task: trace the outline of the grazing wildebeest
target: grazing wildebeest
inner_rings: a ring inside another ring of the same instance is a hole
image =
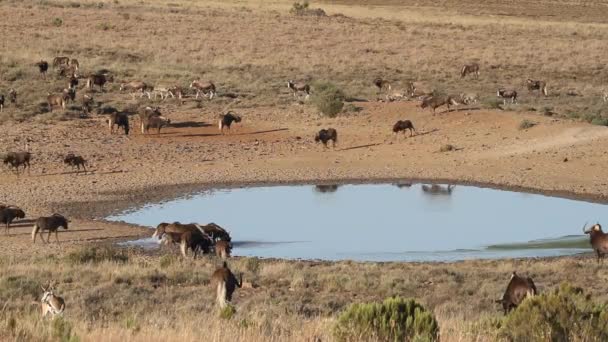
[[[114,129],[115,124],[118,128],[118,130],[121,126],[124,130],[126,136],[129,134],[129,122],[128,115],[125,113],[118,112],[114,112],[109,115],[109,117],[107,121],[109,128],[110,134],[112,134],[114,130]]]
[[[381,78],[376,78],[375,80],[374,78],[373,84],[377,87],[379,92],[380,92],[384,90],[389,91],[392,89],[391,85],[389,81]]]
[[[220,117],[218,125],[219,129],[222,134],[224,133],[223,130],[225,126],[229,131],[233,122],[240,123],[242,118],[231,111],[228,112],[228,113],[220,115]]]
[[[222,308],[226,307],[231,300],[236,287],[241,288],[242,286],[242,272],[240,275],[238,281],[236,278],[228,267],[226,262],[223,262],[222,267],[215,270],[211,278],[211,285],[216,288],[216,298],[218,305]]]
[[[104,88],[104,85],[109,82],[113,82],[114,79],[112,75],[104,74],[93,74],[88,77],[86,85],[87,88],[90,89],[95,85],[96,85],[101,89],[99,90],[103,92]]]
[[[608,253],[608,234],[603,232],[600,224],[598,222],[587,230],[586,229],[586,223],[583,227],[583,231],[585,234],[589,234],[590,238],[590,243],[593,249],[597,255],[597,262],[603,261],[604,256]]]
[[[230,257],[231,255],[232,244],[228,241],[222,240],[218,240],[215,244],[214,250],[215,249],[216,256],[222,259],[226,259]]]
[[[292,80],[288,80],[287,85],[288,89],[292,90],[293,92],[294,97],[296,97],[298,92],[303,92],[306,94],[306,98],[307,100],[310,94],[310,86],[305,82],[299,81],[301,82],[295,82]]]
[[[41,312],[43,318],[50,314],[52,318],[58,315],[62,315],[65,309],[65,303],[64,299],[60,297],[55,295],[53,287],[50,285],[46,288],[42,287],[43,293],[41,300]]]
[[[65,102],[67,103],[71,101],[71,102],[75,102],[76,96],[76,89],[74,88],[67,88],[63,90],[62,95]]]
[[[526,278],[518,276],[515,271],[514,273],[513,271],[510,281],[504,294],[501,299],[500,299],[495,302],[502,304],[505,315],[510,311],[516,308],[525,298],[533,296],[537,294],[537,290],[535,285],[532,279],[528,277]]]
[[[122,83],[120,86],[120,91],[128,90],[131,91],[131,95],[134,97],[136,93],[140,93],[140,98],[144,96],[147,96],[150,100],[151,98],[151,93],[154,89],[153,87],[149,85],[142,81],[133,81],[126,83]]]
[[[513,90],[508,90],[504,88],[501,88],[497,90],[497,97],[502,98],[503,100],[503,104],[506,105],[507,101],[507,99],[510,99],[511,103],[513,104],[517,102],[517,91]]]
[[[190,83],[190,88],[196,90],[196,99],[198,99],[199,95],[202,94],[205,96],[209,96],[210,101],[215,95],[216,93],[216,87],[213,82],[209,81],[203,82],[199,80],[195,80]]]
[[[545,82],[541,80],[537,80],[527,79],[526,81],[526,85],[529,93],[530,92],[537,90],[541,92],[544,96],[548,95],[546,82]]]
[[[63,216],[56,213],[49,217],[41,217],[37,219],[33,227],[32,234],[32,239],[34,244],[36,239],[36,234],[40,233],[40,237],[43,242],[48,243],[50,242],[50,237],[52,232],[55,232],[56,242],[59,243],[58,236],[58,228],[64,228],[66,231],[68,228],[68,220]],[[44,240],[43,235],[43,230],[48,230],[47,241]]]
[[[149,132],[149,129],[155,129],[157,130],[157,134],[160,134],[161,128],[167,126],[171,125],[171,120],[160,116],[151,116],[146,119],[143,124],[144,126],[144,132],[147,133]]]
[[[462,79],[463,78],[469,74],[474,74],[476,79],[479,77],[479,64],[477,63],[468,63],[470,64],[466,64],[462,67],[460,75]]]
[[[64,94],[62,93],[61,95],[53,94],[48,93],[47,100],[48,107],[50,112],[52,112],[54,106],[59,106],[64,109],[65,109],[66,100]]]
[[[5,225],[5,234],[8,235],[9,231],[10,225],[16,218],[21,219],[25,218],[25,213],[22,209],[15,207],[10,206],[0,210],[0,223],[4,223]]]
[[[49,66],[48,62],[43,60],[40,61],[35,64],[38,67],[40,75],[44,78],[46,78],[46,74],[48,70]]]
[[[398,120],[393,126],[393,132],[396,134],[401,131],[405,134],[405,131],[409,129],[410,133],[410,137],[414,135],[412,134],[416,131],[411,121],[409,120]]]
[[[3,161],[4,164],[10,164],[11,167],[16,169],[17,173],[19,171],[19,167],[23,165],[24,171],[27,167],[29,173],[30,168],[31,154],[30,152],[9,152],[4,156]]]
[[[53,59],[53,67],[66,66],[69,64],[70,58],[65,56],[58,56]]]
[[[68,153],[64,158],[64,162],[66,165],[70,165],[72,168],[77,167],[78,172],[80,171],[80,167],[82,166],[84,170],[85,173],[86,171],[86,166],[87,162],[82,156],[76,155],[72,153]]]
[[[328,141],[332,140],[332,144],[334,148],[335,147],[337,143],[338,137],[337,132],[336,130],[332,128],[327,128],[329,129],[321,129],[315,136],[314,140],[318,143],[318,142],[322,142],[326,149]]]
[[[429,95],[431,96],[426,96],[422,98],[420,106],[423,109],[427,107],[431,110],[434,116],[435,114],[436,108],[445,105],[447,106],[447,111],[449,111],[452,104],[456,106],[459,104],[453,97],[449,96],[433,95]]]
[[[161,239],[166,238],[165,236],[169,237],[167,241],[176,243],[180,243],[180,249],[183,256],[186,257],[187,251],[188,249],[192,250],[195,259],[199,250],[204,254],[209,253],[213,244],[212,240],[204,231],[201,226],[194,224],[182,224],[178,222],[172,223],[160,223],[151,237]]]

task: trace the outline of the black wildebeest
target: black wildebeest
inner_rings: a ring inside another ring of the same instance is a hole
[[[44,60],[41,60],[35,64],[38,68],[40,73],[43,78],[46,78],[46,74],[48,70],[49,66],[48,62]]]
[[[109,117],[107,121],[109,127],[110,133],[111,135],[113,132],[115,124],[118,128],[122,127],[124,129],[125,135],[129,135],[129,119],[126,113],[116,112],[114,112],[109,115]]]
[[[479,64],[477,63],[470,63],[464,65],[461,70],[460,76],[463,78],[469,74],[474,74],[476,79],[479,77]]]
[[[21,219],[25,218],[25,212],[21,209],[16,207],[10,206],[0,210],[0,223],[4,223],[5,225],[5,234],[8,235],[9,233],[9,229],[10,225],[16,218]]]
[[[231,300],[236,287],[241,288],[242,286],[242,274],[239,275],[239,279],[237,279],[228,267],[226,262],[224,262],[221,268],[216,269],[213,274],[211,278],[211,285],[216,288],[216,298],[218,305],[222,308],[226,307]]]
[[[97,73],[99,74],[94,74],[89,76],[87,80],[86,86],[88,89],[92,89],[96,84],[100,89],[100,91],[104,92],[104,85],[109,82],[113,82],[114,79],[112,75],[106,74],[101,74]]]
[[[535,285],[533,281],[530,277],[525,278],[517,275],[516,272],[513,272],[510,281],[504,294],[501,299],[500,299],[495,302],[502,304],[505,315],[510,311],[518,306],[525,298],[533,296],[537,294],[537,290]]]
[[[541,80],[537,80],[527,79],[526,81],[526,85],[529,93],[530,92],[537,90],[541,92],[544,96],[548,95],[546,82],[545,82]]]
[[[77,167],[78,173],[80,170],[80,166],[81,168],[81,165],[86,173],[86,161],[82,156],[76,155],[72,153],[68,153],[64,158],[64,164],[71,166],[72,168]]]
[[[233,122],[240,123],[242,118],[231,111],[228,112],[228,113],[220,115],[219,123],[218,124],[218,128],[223,135],[223,130],[225,126],[230,132],[230,128]]]
[[[42,241],[49,244],[50,240],[51,232],[55,232],[56,242],[59,243],[58,236],[58,228],[64,228],[66,231],[68,228],[68,220],[63,216],[59,214],[54,214],[49,217],[41,217],[37,219],[33,227],[32,234],[32,239],[34,244],[36,239],[36,234],[39,233]],[[43,237],[43,230],[48,230],[47,240],[45,241]]]
[[[76,89],[79,83],[79,78],[74,75],[72,75],[69,80],[69,86],[68,88],[72,89]]]
[[[228,232],[223,228],[217,224],[216,224],[212,222],[208,224],[203,226],[199,226],[214,242],[220,240],[231,242],[231,237]]]
[[[597,255],[597,261],[598,263],[603,260],[604,256],[608,253],[608,234],[603,232],[600,224],[596,222],[596,224],[592,226],[586,230],[586,223],[583,227],[583,231],[585,234],[589,234],[590,238],[590,243],[593,249]]]
[[[433,95],[429,95],[431,96],[426,96],[422,98],[420,106],[423,109],[429,107],[434,116],[436,108],[441,106],[446,105],[449,112],[450,106],[453,105],[457,106],[459,104],[453,97],[449,96]]]
[[[66,103],[70,102],[75,102],[76,96],[76,89],[74,88],[66,88],[68,89],[64,89],[62,95]]]
[[[410,137],[414,135],[412,134],[416,131],[411,121],[409,120],[398,120],[393,126],[393,132],[396,134],[401,131],[405,134],[405,131],[409,129],[410,133]]]
[[[143,123],[145,133],[148,133],[150,129],[155,129],[157,130],[157,134],[160,134],[161,128],[167,126],[171,124],[171,120],[160,116],[151,116],[146,119]]]
[[[3,161],[4,164],[8,164],[18,172],[20,166],[23,166],[24,170],[27,168],[29,173],[30,168],[31,154],[30,152],[9,152],[4,156]]]
[[[322,142],[325,148],[326,146],[327,148],[327,144],[331,139],[333,147],[335,147],[337,143],[338,137],[337,132],[336,130],[332,128],[327,128],[329,129],[321,129],[315,136],[314,140],[318,143],[318,142]]]
[[[497,97],[501,98],[503,99],[503,103],[505,106],[509,98],[512,104],[517,103],[517,95],[518,97],[517,91],[513,90],[508,90],[504,88],[501,88],[497,90]]]

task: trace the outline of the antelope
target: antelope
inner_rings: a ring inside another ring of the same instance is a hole
[[[141,127],[141,133],[145,135],[145,124],[147,123],[148,119],[155,116],[162,117],[159,107],[148,107],[150,106],[143,108],[144,109],[139,112],[140,123]]]
[[[190,83],[190,88],[196,90],[196,99],[198,99],[199,95],[202,94],[205,96],[209,96],[209,100],[210,100],[215,96],[216,92],[216,88],[213,82],[209,81],[205,82],[201,82],[200,80],[195,80]]]
[[[63,66],[66,65],[66,67],[69,63],[70,59],[69,57],[62,56],[58,56],[53,59],[53,67]]]
[[[214,247],[217,258],[218,257],[222,259],[226,259],[230,257],[231,253],[232,246],[230,242],[228,241],[222,240],[218,240],[220,241],[215,242],[215,247]]]
[[[445,105],[447,106],[447,111],[450,111],[450,105],[457,106],[459,104],[453,97],[449,96],[430,95],[430,96],[423,97],[421,101],[420,108],[425,109],[423,108],[429,107],[434,116],[436,113],[436,108]]]
[[[228,113],[221,115],[218,124],[219,129],[222,134],[224,134],[223,130],[225,126],[230,132],[231,123],[232,124],[233,122],[240,123],[242,118],[231,111],[228,112]]]
[[[171,124],[171,120],[160,116],[151,116],[146,119],[143,124],[145,133],[148,133],[150,128],[157,129],[157,134],[160,134],[161,128],[167,126]]]
[[[56,242],[59,243],[58,236],[58,228],[64,228],[66,231],[68,228],[68,220],[63,216],[59,214],[54,214],[49,217],[41,217],[37,219],[33,227],[32,234],[32,239],[34,244],[36,239],[36,234],[40,234],[41,240],[45,243],[50,243],[50,237],[52,232],[55,232]],[[43,230],[48,230],[47,242],[44,240],[43,235]]]
[[[75,71],[78,71],[79,69],[79,61],[77,59],[73,58],[68,61],[68,65],[74,68]]]
[[[3,109],[5,101],[5,96],[1,94],[0,95],[0,113],[4,112],[3,111]]]
[[[409,129],[410,133],[410,137],[412,137],[414,132],[415,132],[415,128],[410,120],[399,120],[394,124],[393,128],[393,132],[396,134],[401,131],[405,134],[405,131]]]
[[[120,86],[120,91],[129,90],[132,92],[133,99],[138,91],[140,94],[140,98],[144,96],[147,96],[150,100],[151,98],[151,93],[154,89],[153,87],[149,85],[142,81],[131,81],[133,82],[126,83],[122,83]]]
[[[80,167],[82,166],[84,170],[85,174],[86,172],[86,167],[87,161],[81,156],[76,155],[72,153],[70,153],[65,156],[64,160],[64,164],[69,165],[73,168],[77,167],[78,172],[80,172]]]
[[[236,287],[241,288],[242,286],[242,273],[240,273],[238,281],[236,278],[228,267],[226,262],[223,262],[222,267],[215,270],[211,278],[211,285],[216,288],[216,299],[218,304],[222,309],[226,307],[231,300]]]
[[[544,96],[548,96],[547,87],[546,82],[539,80],[526,79],[526,85],[529,93],[530,92],[537,90],[541,92]]]
[[[391,85],[389,81],[381,78],[376,78],[375,80],[374,78],[373,84],[378,88],[378,92],[380,92],[384,90],[389,91],[392,89]]]
[[[479,98],[477,94],[472,94],[461,93],[459,96],[461,102],[466,105],[474,104],[478,102]]]
[[[75,102],[76,96],[76,89],[74,88],[67,88],[63,90],[62,94],[63,98],[66,103],[70,101]]]
[[[293,96],[296,97],[298,92],[304,92],[306,95],[305,99],[308,99],[310,94],[310,87],[307,83],[303,82],[294,82],[293,80],[289,80],[287,83],[288,90],[289,89],[293,91]]]
[[[600,224],[596,222],[596,224],[592,226],[586,231],[586,223],[583,227],[583,231],[585,234],[589,234],[590,238],[590,243],[593,249],[597,255],[597,262],[600,263],[603,259],[606,254],[608,254],[608,234],[603,232]]]
[[[172,223],[162,223],[158,225],[152,236],[152,238],[164,239],[166,235],[170,238],[164,242],[169,242],[180,243],[180,249],[183,257],[187,257],[187,249],[192,249],[194,258],[196,258],[198,252],[200,249],[203,253],[208,253],[213,243],[210,237],[206,234],[201,226],[197,224],[182,224],[178,222]]]
[[[509,283],[506,290],[501,299],[495,301],[502,304],[505,315],[510,311],[520,305],[523,300],[528,297],[531,297],[537,294],[537,290],[535,285],[532,279],[528,277],[526,278],[518,276],[515,271],[513,272]]]
[[[479,64],[477,63],[468,63],[470,64],[466,64],[462,67],[460,75],[462,79],[463,78],[469,74],[474,74],[476,79],[478,79],[479,75]]]
[[[82,102],[82,108],[84,112],[88,114],[91,110],[94,103],[94,101],[93,97],[85,94],[83,97]]]
[[[198,226],[203,229],[204,233],[206,234],[215,242],[219,240],[222,240],[230,242],[231,241],[231,237],[227,231],[223,228],[218,225],[218,224],[213,223],[213,222],[203,226]]]
[[[46,288],[42,287],[43,293],[41,300],[41,310],[43,318],[50,314],[52,318],[58,315],[62,315],[65,309],[65,304],[64,299],[60,297],[55,295],[53,291],[53,287],[50,285]]]
[[[50,112],[52,112],[54,106],[59,106],[65,110],[66,102],[64,95],[59,95],[48,93],[47,100],[48,105]]]
[[[332,143],[332,146],[335,148],[338,138],[337,132],[336,130],[332,128],[327,128],[329,129],[321,129],[315,136],[314,140],[318,143],[318,142],[322,142],[325,148],[327,148],[327,144],[331,139]]]
[[[10,102],[14,104],[17,100],[17,93],[15,89],[14,88],[10,88],[8,92],[8,97]]]
[[[501,88],[497,90],[497,97],[502,98],[503,100],[503,104],[506,105],[507,101],[507,99],[510,99],[511,103],[512,104],[517,103],[517,91],[513,90],[508,90],[504,88]]]

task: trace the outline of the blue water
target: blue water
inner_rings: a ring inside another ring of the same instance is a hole
[[[214,222],[231,232],[234,244],[233,255],[288,258],[339,260],[344,259],[376,261],[450,261],[483,258],[540,257],[566,255],[590,251],[589,244],[580,230],[585,222],[602,222],[608,219],[607,205],[540,195],[466,186],[454,186],[448,191],[448,186],[375,184],[371,185],[348,185],[328,187],[302,186],[277,186],[227,189],[208,191],[163,203],[149,205],[108,218],[153,227],[162,222],[203,223]],[[145,239],[133,243],[151,247],[157,246],[157,241]]]

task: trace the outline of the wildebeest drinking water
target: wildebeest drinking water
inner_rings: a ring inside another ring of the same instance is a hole
[[[338,138],[337,132],[336,130],[332,128],[327,128],[329,129],[321,129],[315,136],[314,140],[318,143],[318,142],[322,142],[325,148],[326,146],[327,148],[327,144],[331,139],[333,147],[335,148]]]

